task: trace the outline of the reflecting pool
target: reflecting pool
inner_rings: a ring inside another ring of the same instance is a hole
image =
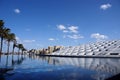
[[[15,55],[12,57],[11,55],[7,56],[8,55],[2,55],[0,59],[0,80],[105,80],[105,79],[115,75],[119,73],[120,73],[120,59],[118,58],[77,58],[59,57],[51,57],[43,56],[45,57],[35,56]]]

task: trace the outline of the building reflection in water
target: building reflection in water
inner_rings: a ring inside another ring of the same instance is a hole
[[[112,58],[70,58],[66,57],[68,58],[64,57],[40,57],[38,56],[35,58],[45,60],[50,64],[57,65],[66,65],[75,66],[75,67],[87,69],[92,70],[97,72],[97,74],[91,76],[95,79],[98,80],[103,80],[107,77],[106,76],[105,77],[106,73],[110,73],[111,75],[115,75],[119,73],[120,73],[120,66],[119,68],[120,64],[120,59],[116,58],[118,59]]]
[[[1,57],[0,68],[1,72],[6,72],[2,74],[0,73],[1,78],[0,79],[4,80],[4,74],[10,74],[6,76],[16,76],[13,74],[18,74],[22,69],[22,73],[24,73],[28,71],[29,74],[30,72],[33,76],[33,73],[39,73],[36,75],[41,75],[41,71],[43,71],[47,73],[51,71],[51,74],[53,70],[53,74],[54,76],[54,71],[61,70],[61,72],[58,76],[58,78],[61,74],[61,76],[66,78],[66,76],[71,77],[69,76],[74,75],[74,77],[78,77],[78,78],[82,75],[82,69],[86,69],[84,70],[83,71],[92,71],[96,74],[91,73],[90,75],[93,79],[98,80],[104,80],[106,78],[117,74],[120,73],[120,66],[119,68],[120,63],[120,59],[118,58],[114,59],[116,58],[76,58],[60,57],[56,57],[34,56],[30,56],[16,55],[13,57],[9,55],[10,56],[3,56]],[[69,75],[66,70],[66,72],[63,71],[67,69],[67,70],[72,69],[76,69],[74,71],[70,70],[70,71]],[[8,71],[14,71],[12,72],[8,73],[10,72]],[[36,78],[39,76],[34,77]],[[86,73],[88,72],[83,72]],[[66,74],[67,72],[67,76]],[[18,73],[15,73],[16,72]],[[110,76],[107,76],[108,75]]]

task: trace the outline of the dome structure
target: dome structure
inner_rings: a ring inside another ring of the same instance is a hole
[[[90,56],[95,57],[102,57],[100,56],[105,57],[120,57],[120,40],[113,40],[111,41],[102,41],[93,43],[80,45],[78,46],[74,46],[64,47],[62,48],[58,51],[52,53],[51,55],[56,56],[84,56],[89,57],[87,56],[92,57]]]

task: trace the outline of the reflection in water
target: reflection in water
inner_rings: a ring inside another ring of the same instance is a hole
[[[5,74],[9,75],[9,73],[6,73],[13,70],[13,68],[0,68],[0,80],[5,80],[4,75]],[[11,73],[11,75],[12,75],[12,74]]]
[[[1,62],[1,53],[0,55],[0,64]]]
[[[106,58],[108,59],[102,58],[59,58],[53,57],[51,61],[50,58],[48,62],[51,64],[60,65],[71,65],[79,67],[88,69],[95,70],[99,72],[99,71],[102,72],[109,72],[113,74],[119,73],[120,71],[119,64],[120,66],[120,60],[116,59],[110,59]]]
[[[31,56],[15,55],[12,57],[11,55],[7,56],[5,56],[5,55],[1,57],[0,68],[0,80],[30,80],[50,80],[73,80],[71,79],[77,80],[81,80],[79,79],[86,80],[103,80],[106,78],[110,77],[119,73],[120,73],[120,69],[119,67],[120,63],[120,59],[108,58],[75,58],[57,57],[49,57]],[[30,76],[28,77],[23,77],[25,76]]]
[[[10,55],[3,55],[1,59],[1,60],[0,64],[1,63],[0,67],[6,68],[13,67],[15,66],[13,65],[18,65],[22,63],[25,59],[25,56],[21,55],[16,55],[13,57]]]
[[[5,80],[5,78],[4,77],[6,74],[7,76],[11,76],[15,74],[12,72],[14,70],[14,66],[17,65],[21,64],[25,58],[22,56],[20,58],[18,57],[18,59],[14,60],[14,57],[10,55],[7,55],[5,56],[3,55],[2,59],[1,60],[0,62],[2,65],[0,65],[0,80]],[[3,59],[3,62],[2,62],[2,59]],[[5,63],[3,64],[3,63]]]
[[[12,59],[12,66],[18,65],[22,64],[22,63],[25,59],[25,57],[21,56],[20,58],[18,54],[18,59],[16,60]]]
[[[120,73],[120,66],[119,68],[120,64],[120,59],[108,58],[71,58],[59,57],[61,58],[55,57],[44,57],[45,60],[46,58],[46,62],[47,60],[49,64],[58,65],[68,65],[82,68],[96,71],[98,73],[94,75],[91,76],[95,79],[98,80],[105,80],[103,79],[107,78],[106,73],[109,73],[111,77],[112,76],[115,75],[119,73]]]

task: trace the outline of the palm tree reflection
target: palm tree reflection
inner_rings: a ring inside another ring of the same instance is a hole
[[[0,68],[0,80],[6,80],[4,78],[4,74],[8,76],[11,76],[15,74],[13,71],[15,66],[18,65],[22,64],[22,63],[25,59],[25,57],[24,56],[20,56],[16,59],[13,59],[17,57],[16,55],[11,56],[13,55],[7,55],[5,56],[6,58],[5,66],[2,68]],[[13,56],[14,56],[14,57],[13,58]]]
[[[18,56],[18,59],[16,60],[12,59],[12,66],[15,67],[13,66],[18,65],[22,64],[22,63],[25,59],[25,57],[23,56]]]

